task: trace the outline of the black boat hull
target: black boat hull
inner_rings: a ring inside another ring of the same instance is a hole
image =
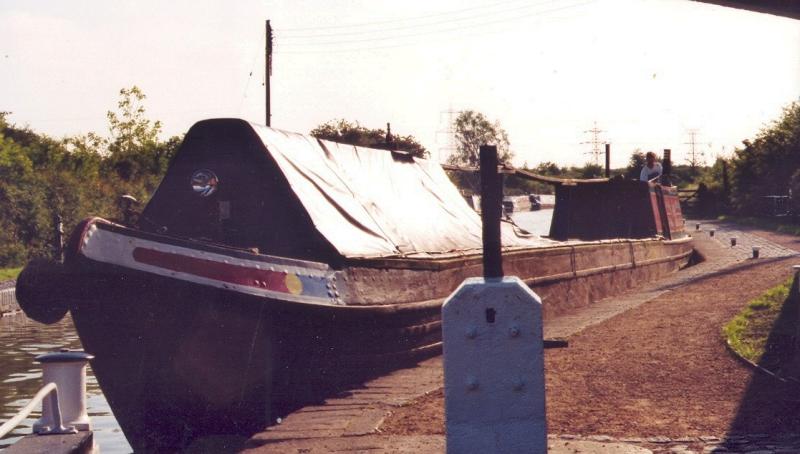
[[[103,264],[89,263],[83,265],[82,285],[92,289],[93,296],[84,295],[72,303],[71,313],[85,350],[96,356],[91,365],[122,429],[136,452],[172,451],[222,435],[249,436],[300,405],[321,400],[337,390],[440,352],[439,308],[434,305],[418,305],[400,313],[301,307],[276,300],[266,299],[135,272],[118,270]]]

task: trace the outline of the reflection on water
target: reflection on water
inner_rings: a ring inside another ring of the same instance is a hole
[[[4,422],[14,416],[20,409],[26,405],[42,385],[40,365],[34,361],[35,356],[64,348],[73,349],[81,349],[80,341],[69,316],[57,324],[45,325],[30,320],[21,314],[0,318],[0,422]],[[94,438],[103,454],[130,453],[131,449],[124,437],[90,369],[87,378],[87,405],[94,431]],[[39,416],[38,410],[0,442],[0,449],[4,448],[18,440],[23,435],[30,434],[32,425]]]

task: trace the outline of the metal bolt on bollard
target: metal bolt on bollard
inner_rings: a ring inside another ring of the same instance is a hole
[[[733,247],[737,245],[737,237],[731,237],[730,240],[731,247]]]
[[[752,258],[754,259],[758,259],[760,255],[760,247],[758,246],[753,246],[752,249]]]
[[[93,356],[84,352],[68,351],[63,351],[56,353],[50,353],[38,356],[34,359],[42,364],[43,370],[43,384],[55,383],[58,390],[58,404],[63,422],[66,427],[72,426],[79,431],[86,431],[91,430],[91,424],[86,407],[86,366]],[[54,411],[53,405],[48,398],[42,402],[42,417],[33,424],[33,433],[46,433],[56,424],[53,417]]]
[[[715,233],[715,229],[710,229],[709,232],[710,237],[714,237]]]

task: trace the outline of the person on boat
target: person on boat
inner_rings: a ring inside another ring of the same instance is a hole
[[[655,179],[661,176],[663,172],[661,164],[657,162],[655,152],[650,151],[645,154],[646,162],[641,171],[640,176],[640,181],[650,181]]]

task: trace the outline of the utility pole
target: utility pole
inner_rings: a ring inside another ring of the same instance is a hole
[[[270,20],[266,20],[266,27],[265,70],[265,106],[266,104],[265,115],[266,125],[271,127],[271,102],[270,83],[270,79],[272,72],[272,50],[273,42],[272,30]]]
[[[598,129],[596,120],[592,129],[584,131],[584,133],[592,133],[592,139],[587,142],[580,142],[583,144],[592,144],[592,152],[587,152],[584,154],[591,154],[595,165],[600,165],[600,154],[601,156],[600,145],[604,143],[600,139],[599,134],[606,131]]]
[[[610,143],[605,143],[605,176],[606,178],[610,178]]]

